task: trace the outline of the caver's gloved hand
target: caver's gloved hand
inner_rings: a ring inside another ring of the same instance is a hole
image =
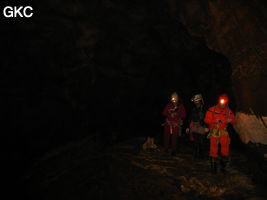
[[[190,128],[186,128],[186,133],[189,134],[190,130]]]

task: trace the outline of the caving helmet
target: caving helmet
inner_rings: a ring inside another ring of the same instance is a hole
[[[193,102],[202,101],[203,105],[204,103],[203,99],[202,94],[197,94],[195,95],[191,98],[192,103]]]
[[[177,93],[175,92],[174,91],[171,95],[171,100],[173,103],[177,103],[179,101],[179,97]]]
[[[218,100],[218,104],[221,105],[227,105],[229,101],[228,95],[227,94],[223,94],[219,96]]]

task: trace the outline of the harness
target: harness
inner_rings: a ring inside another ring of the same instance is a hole
[[[165,125],[167,123],[170,128],[170,134],[173,134],[173,129],[176,127],[180,128],[179,129],[179,136],[181,133],[181,124],[182,126],[181,122],[181,115],[179,107],[180,108],[178,105],[176,108],[176,106],[171,110],[175,110],[176,114],[177,112],[178,117],[180,120],[177,122],[170,122],[167,118],[166,121],[163,125]]]
[[[211,135],[217,138],[217,139],[221,136],[229,135],[228,134],[227,130],[226,128],[222,129],[217,129],[219,128],[219,124],[221,123],[217,123],[216,126],[216,128],[213,128],[211,129],[209,135],[208,133],[208,138]],[[215,106],[214,105],[214,110],[212,112],[212,119],[214,119],[214,116],[216,112],[215,112],[217,107]],[[228,107],[227,120],[231,119],[230,118],[230,110]],[[227,114],[218,113],[218,114],[225,115]]]
[[[230,117],[230,113],[231,115],[230,110],[227,106],[228,110],[227,117],[227,121]],[[212,117],[214,120],[214,115],[216,112],[215,113],[216,107],[217,106],[214,106],[214,110],[212,112]],[[227,114],[218,113],[218,114],[225,115]]]
[[[191,133],[194,132],[202,135],[205,134],[205,125],[203,121],[204,116],[203,111],[203,107],[202,105],[199,107],[193,108],[195,109],[195,113],[193,109],[193,111],[196,115],[197,113],[197,121],[193,121],[193,117],[191,122],[190,125],[190,131]],[[194,116],[196,116],[195,114]]]

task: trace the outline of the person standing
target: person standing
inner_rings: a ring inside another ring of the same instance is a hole
[[[194,143],[194,159],[198,160],[199,158],[200,160],[204,158],[203,150],[203,146],[205,139],[205,133],[209,131],[208,130],[204,122],[205,112],[204,107],[204,103],[203,98],[201,94],[197,94],[192,97],[191,101],[194,102],[195,106],[192,110],[191,112],[190,119],[190,128],[186,129],[186,132],[192,135]]]
[[[227,129],[227,127],[229,123],[234,124],[236,123],[236,119],[232,111],[228,106],[229,99],[227,95],[225,94],[219,96],[217,105],[213,106],[214,107],[209,108],[205,115],[204,122],[208,124],[209,126],[210,131],[209,135],[210,143],[210,150],[209,155],[211,159],[211,172],[214,174],[218,173],[217,172],[217,167],[218,157],[219,157],[221,173],[226,174],[226,168],[229,162],[229,152],[230,138]],[[220,158],[218,154],[219,148],[219,143],[220,145]]]
[[[168,151],[170,141],[171,139],[172,149],[172,155],[176,155],[177,151],[177,136],[182,134],[181,133],[181,128],[183,121],[182,119],[186,117],[186,112],[184,107],[180,102],[178,94],[175,91],[171,96],[171,100],[165,107],[162,113],[166,118],[166,120],[164,124],[164,129],[163,146],[166,152],[167,151]]]

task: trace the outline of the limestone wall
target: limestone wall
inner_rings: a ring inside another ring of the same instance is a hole
[[[178,9],[176,14],[178,18],[187,28],[191,34],[204,38],[210,48],[227,56],[232,66],[232,75],[233,91],[237,106],[237,125],[235,128],[244,142],[251,142],[267,144],[267,131],[266,127],[267,109],[267,17],[267,6],[266,1],[258,0],[253,0],[249,1],[239,0],[232,1],[228,0],[221,1],[217,0],[191,0],[187,1],[180,1],[175,4]],[[253,115],[251,112],[253,109]]]

